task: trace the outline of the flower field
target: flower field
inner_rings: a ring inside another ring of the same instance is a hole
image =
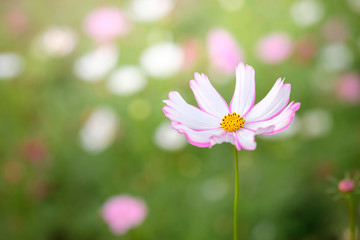
[[[237,230],[238,240],[353,240],[351,233],[359,224],[351,225],[346,198],[356,221],[360,219],[360,198],[356,194],[359,190],[360,154],[360,1],[287,0],[197,0],[54,1],[50,0],[18,1],[4,0],[0,5],[0,239],[18,240],[29,239],[70,240],[74,239],[171,240],[233,239],[234,203],[234,145],[238,151],[238,185]],[[259,104],[269,92],[268,102]]]

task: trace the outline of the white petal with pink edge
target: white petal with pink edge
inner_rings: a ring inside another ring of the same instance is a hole
[[[217,143],[212,143],[212,139],[225,133],[225,130],[221,128],[212,129],[196,131],[196,130],[191,129],[184,125],[174,122],[172,122],[172,128],[176,130],[180,133],[186,135],[186,137],[190,144],[200,147],[210,147]]]
[[[258,103],[251,109],[249,113],[244,116],[245,119],[248,123],[258,121],[262,121],[270,119],[277,115],[285,108],[289,101],[291,86],[290,84],[284,84],[282,79],[278,79],[268,94]]]
[[[236,70],[236,84],[234,93],[230,105],[231,111],[239,114],[243,117],[253,105],[255,98],[255,73],[254,69],[250,66],[240,63]]]
[[[256,131],[256,134],[274,134],[286,129],[291,123],[293,120],[295,116],[295,112],[300,108],[300,103],[297,103],[291,102],[280,114],[273,118],[269,120],[250,123],[245,123],[245,127],[250,129]]]
[[[236,137],[236,133],[234,132],[227,132],[224,130],[223,134],[216,136],[211,137],[210,141],[212,146],[216,144],[220,144],[224,142],[228,142],[232,144],[232,145],[236,145],[237,144]]]
[[[190,81],[190,86],[195,96],[197,102],[200,108],[205,111],[211,114],[220,118],[229,113],[229,108],[226,102],[216,90],[212,85],[205,74],[195,73],[194,78],[196,79]]]
[[[163,109],[164,113],[169,119],[173,121],[178,122],[190,128],[198,130],[203,130],[208,129],[219,128],[221,120],[216,117],[201,110],[191,105],[187,104],[185,100],[182,98],[178,92],[169,92],[169,100],[163,100],[167,105]]]
[[[237,143],[235,146],[236,146],[239,151],[242,148],[246,150],[255,150],[256,148],[255,135],[256,133],[248,129],[244,128],[243,128],[236,131]]]

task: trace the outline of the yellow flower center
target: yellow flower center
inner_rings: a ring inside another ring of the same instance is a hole
[[[240,115],[236,113],[235,113],[230,114],[229,112],[227,116],[226,114],[223,118],[221,123],[220,124],[224,130],[225,129],[228,132],[232,132],[237,130],[243,127],[245,122],[245,120]]]

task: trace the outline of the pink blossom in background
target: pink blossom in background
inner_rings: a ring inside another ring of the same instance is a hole
[[[326,40],[330,42],[343,42],[347,40],[349,33],[349,31],[346,24],[343,20],[334,18],[332,18],[326,22],[323,28],[323,33]]]
[[[207,37],[207,46],[209,54],[209,59],[211,66],[220,72],[226,74],[233,74],[234,70],[239,62],[243,61],[243,53],[241,49],[234,38],[231,33],[226,30],[222,29],[215,29],[210,32]]]
[[[290,38],[287,34],[283,33],[273,33],[269,35],[260,39],[257,45],[256,52],[259,59],[264,62],[270,64],[275,64],[280,62],[288,58],[292,53],[292,43]]]
[[[33,162],[37,162],[42,160],[48,157],[48,150],[44,142],[40,140],[34,139],[30,139],[26,141],[23,148],[24,148],[24,154],[26,158]]]
[[[18,8],[12,8],[14,9],[10,9],[5,15],[5,20],[6,24],[12,32],[13,32],[18,35],[22,34],[27,30],[28,24],[28,20],[27,16],[24,11]]]
[[[317,45],[316,40],[314,37],[310,36],[305,36],[301,38],[295,43],[294,48],[295,59],[299,61],[300,62],[307,62],[313,60],[317,52]]]
[[[125,234],[130,229],[140,225],[144,220],[147,214],[147,209],[146,205],[142,200],[132,197],[128,195],[119,195],[108,199],[102,208],[101,214],[103,219],[106,221],[110,228],[113,233],[119,235]]]
[[[343,192],[344,193],[348,193],[354,190],[355,186],[354,181],[351,179],[344,179],[339,182],[338,187],[339,191]]]
[[[341,75],[337,81],[335,90],[338,97],[343,100],[350,103],[358,103],[360,99],[360,77],[358,74],[352,73]]]
[[[184,59],[183,66],[186,70],[190,69],[195,65],[197,60],[198,60],[200,52],[201,52],[201,44],[198,40],[194,39],[191,39],[186,41],[182,44],[182,48],[184,53]]]
[[[96,41],[101,43],[104,42],[108,42],[113,40],[117,37],[125,36],[129,31],[131,27],[129,22],[127,18],[123,12],[119,9],[115,7],[104,7],[93,11],[86,17],[83,27],[85,32]]]

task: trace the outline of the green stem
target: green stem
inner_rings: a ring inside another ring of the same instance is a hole
[[[237,150],[235,146],[234,146],[235,164],[235,188],[234,205],[234,240],[237,240],[237,235],[238,217],[238,213],[237,215],[238,209],[238,204],[239,186],[239,182],[238,163]]]
[[[350,229],[350,240],[355,240],[355,219],[354,202],[353,198],[350,194],[348,197],[349,219]]]

